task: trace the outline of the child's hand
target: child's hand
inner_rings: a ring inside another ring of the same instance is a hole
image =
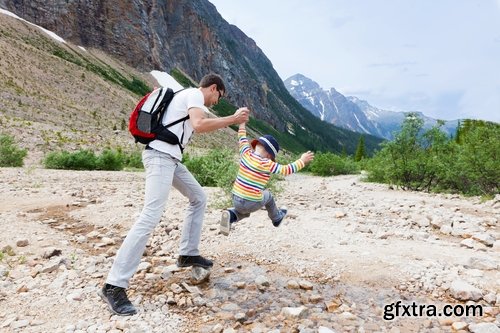
[[[302,160],[302,161],[305,165],[312,161],[314,158],[314,153],[310,151],[306,151],[308,152],[303,153],[300,159]]]

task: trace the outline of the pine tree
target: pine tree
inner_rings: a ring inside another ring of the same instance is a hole
[[[364,158],[366,157],[365,152],[365,142],[364,137],[362,134],[359,139],[355,155],[355,161],[359,161]]]

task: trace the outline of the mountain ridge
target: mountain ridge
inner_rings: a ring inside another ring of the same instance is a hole
[[[21,17],[56,33],[69,42],[88,48],[100,49],[138,71],[147,72],[159,70],[169,73],[178,69],[197,83],[206,72],[217,72],[225,79],[228,90],[227,101],[233,105],[248,106],[252,111],[259,132],[270,132],[281,140],[287,149],[298,150],[321,150],[337,152],[346,151],[353,154],[360,134],[333,126],[326,126],[314,117],[291,97],[269,60],[254,41],[235,26],[228,23],[223,19],[212,4],[205,0],[193,2],[174,2],[155,0],[146,3],[136,0],[125,3],[118,1],[90,3],[55,0],[50,6],[40,0],[27,2],[16,0],[0,0],[0,6],[12,11]],[[369,151],[376,149],[381,140],[370,136],[365,142]]]
[[[437,124],[438,120],[426,116],[421,112],[409,111],[399,112],[380,109],[371,105],[366,101],[353,96],[345,96],[333,88],[326,90],[313,80],[299,73],[291,76],[283,81],[291,95],[303,106],[313,114],[322,120],[344,128],[363,133],[377,136],[388,140],[392,140],[395,132],[399,130],[406,114],[411,113],[415,113],[421,116],[424,121],[424,126],[428,128]],[[454,135],[459,120],[454,120],[450,121],[445,121],[442,128],[448,135]]]

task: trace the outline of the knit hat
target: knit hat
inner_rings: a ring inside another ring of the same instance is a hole
[[[279,145],[275,138],[273,136],[269,135],[264,135],[257,139],[252,140],[251,145],[255,150],[256,143],[260,143],[271,156],[271,158],[274,162],[276,156],[279,151]]]

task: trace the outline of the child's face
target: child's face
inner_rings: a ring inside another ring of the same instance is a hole
[[[272,155],[268,153],[266,149],[259,143],[258,142],[255,148],[256,153],[260,156],[268,159],[272,159]]]

